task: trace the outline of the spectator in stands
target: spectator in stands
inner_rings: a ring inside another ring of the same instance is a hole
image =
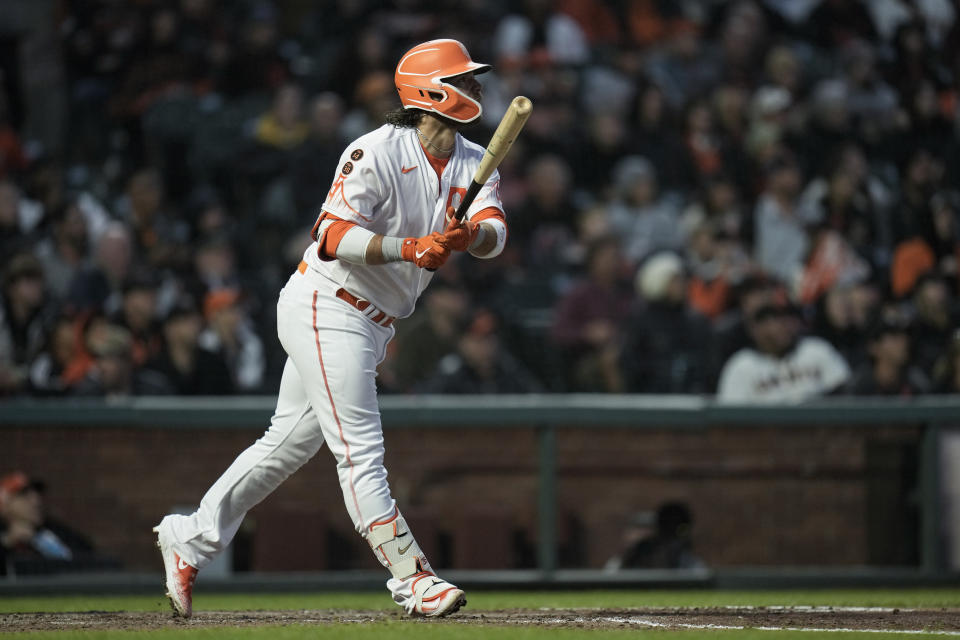
[[[935,363],[942,355],[949,344],[955,330],[958,326],[955,297],[951,295],[945,280],[936,275],[932,274],[920,279],[914,290],[912,298],[914,314],[912,319],[911,334],[914,353],[914,363],[929,376],[932,372]]]
[[[72,390],[76,396],[93,396],[111,398],[135,395],[156,395],[170,392],[169,386],[164,378],[153,372],[135,368],[133,361],[133,340],[129,331],[123,327],[105,322],[101,322],[91,325],[86,333],[86,350],[93,360],[86,375]]]
[[[152,271],[139,271],[128,278],[123,287],[122,307],[112,318],[114,323],[124,328],[130,333],[131,343],[131,359],[134,367],[140,367],[153,358],[160,352],[161,340],[157,322],[159,281]]]
[[[659,251],[680,251],[683,246],[682,230],[679,224],[679,210],[673,199],[660,195],[655,167],[646,159],[639,156],[628,156],[618,163],[614,172],[615,200],[608,208],[613,230],[623,238],[626,256],[635,264],[639,264],[648,256]]]
[[[258,188],[262,189],[273,180],[284,176],[293,166],[295,152],[308,138],[310,127],[304,113],[303,89],[295,83],[287,83],[277,89],[269,109],[254,120],[250,126],[248,147],[240,157],[236,170],[247,179],[255,180]]]
[[[624,553],[607,564],[607,569],[695,569],[704,568],[705,562],[693,552],[692,537],[693,516],[689,507],[685,502],[671,501],[659,505],[656,512],[654,532],[633,542]]]
[[[237,287],[239,283],[239,276],[237,272],[237,263],[236,251],[229,235],[225,233],[203,237],[196,243],[193,258],[194,273],[205,291]]]
[[[131,235],[128,227],[124,223],[115,222],[108,225],[98,241],[95,254],[95,263],[79,272],[71,282],[66,303],[67,307],[74,311],[98,311],[109,314],[117,313],[122,305],[122,288],[128,277],[133,256]]]
[[[326,197],[331,177],[337,169],[340,152],[347,143],[340,131],[343,120],[344,110],[343,100],[334,93],[326,92],[315,96],[310,103],[309,112],[309,134],[304,142],[297,150],[293,168],[293,182],[294,200],[298,211],[313,211]]]
[[[934,369],[933,381],[935,392],[945,394],[960,394],[960,331],[956,331],[953,336],[945,352],[938,361]]]
[[[154,269],[180,268],[188,262],[188,251],[189,227],[165,209],[165,196],[162,176],[156,169],[146,168],[135,173],[128,182],[125,199],[121,203],[123,216],[130,225],[134,242],[134,257],[138,262],[142,261]]]
[[[931,384],[926,374],[910,362],[910,336],[908,328],[900,323],[888,320],[882,320],[871,330],[867,348],[870,361],[855,372],[848,386],[848,392],[855,395],[887,395],[909,397],[927,392],[930,388]]]
[[[676,254],[664,252],[653,255],[637,271],[635,286],[641,301],[625,325],[625,338],[620,360],[623,378],[621,390],[645,393],[707,393],[711,388],[715,368],[710,347],[710,328],[706,318],[690,308],[687,299],[687,278],[682,260]]]
[[[0,576],[48,573],[81,567],[90,560],[94,548],[87,538],[66,525],[48,516],[45,512],[44,495],[47,487],[42,481],[31,478],[21,471],[15,471],[0,477]]]
[[[664,248],[682,253],[690,271],[690,301],[714,320],[719,351],[727,355],[749,342],[744,325],[753,309],[783,296],[778,287],[741,287],[723,272],[731,257],[760,281],[778,280],[816,321],[812,327],[854,362],[865,357],[863,313],[846,311],[862,293],[915,307],[917,283],[928,273],[944,279],[952,298],[960,289],[960,199],[946,187],[960,182],[956,97],[960,11],[944,0],[922,2],[845,0],[708,2],[529,0],[503,12],[496,2],[425,8],[403,3],[335,3],[335,10],[256,0],[227,12],[206,0],[169,4],[68,2],[60,13],[64,74],[50,74],[48,56],[20,56],[16,73],[53,78],[49,102],[37,106],[13,85],[0,92],[0,269],[21,250],[40,256],[51,301],[67,316],[96,310],[117,319],[130,264],[148,268],[161,283],[158,306],[165,312],[168,292],[235,288],[274,291],[304,249],[307,228],[330,185],[344,139],[367,132],[396,101],[391,56],[413,37],[456,37],[499,58],[496,71],[482,77],[486,102],[481,127],[466,134],[483,144],[513,95],[529,95],[538,106],[502,169],[502,199],[511,218],[511,236],[502,261],[490,265],[461,260],[449,265],[468,297],[491,305],[524,299],[505,312],[510,330],[523,326],[525,349],[514,351],[546,379],[539,353],[550,323],[544,318],[583,260],[588,239],[611,227],[638,262]],[[911,338],[920,367],[930,367],[943,327],[921,317]],[[37,383],[20,388],[46,394],[74,375],[47,358]],[[93,361],[80,340],[67,370],[85,374]],[[66,328],[53,328],[46,355],[68,343]],[[254,316],[261,336],[272,332],[269,309]],[[592,233],[577,236],[576,226],[582,211],[590,211]],[[244,132],[265,142],[243,154]],[[302,96],[323,89],[304,114]],[[694,194],[698,176],[707,178],[703,194]],[[127,167],[154,167],[128,177]],[[759,264],[741,264],[744,252]]]
[[[164,380],[167,393],[179,395],[223,395],[233,393],[234,387],[228,367],[222,356],[203,349],[198,342],[203,326],[202,316],[191,298],[183,297],[168,313],[162,325],[163,347],[159,355],[144,366],[151,375],[160,375]]]
[[[571,199],[572,181],[570,166],[560,157],[553,155],[542,155],[533,160],[527,170],[528,195],[520,208],[526,213],[511,222],[511,242],[517,242],[517,248],[528,248],[527,252],[520,257],[530,266],[554,267],[564,261],[563,251],[574,240],[575,212]]]
[[[535,393],[543,390],[541,383],[518,361],[504,348],[499,333],[498,320],[492,312],[481,308],[473,314],[461,329],[456,351],[441,359],[435,372],[419,389],[425,393],[479,394],[510,393]]]
[[[275,90],[287,80],[290,74],[287,62],[280,53],[279,42],[279,31],[277,10],[273,3],[267,0],[258,0],[247,4],[242,10],[245,14],[239,30],[239,39],[228,48],[226,62],[221,66],[217,81],[218,88],[229,97],[241,97]]]
[[[835,392],[848,382],[851,374],[847,363],[835,348],[821,338],[810,336],[799,337],[799,320],[793,310],[784,306],[767,305],[758,309],[750,316],[747,326],[753,344],[735,353],[724,365],[720,375],[717,393],[719,401],[730,403],[781,403],[798,402]]]
[[[831,288],[815,305],[815,317],[813,321],[813,334],[823,338],[838,350],[854,371],[868,362],[867,339],[870,330],[879,312],[881,297],[879,290],[873,283],[861,282]]]
[[[593,241],[589,247],[586,259],[586,276],[560,300],[555,312],[551,338],[562,354],[563,368],[569,378],[568,387],[570,391],[609,391],[618,388],[618,361],[623,325],[629,313],[632,301],[631,290],[624,286],[625,263],[620,246],[619,237],[605,236]]]
[[[2,294],[0,301],[0,396],[25,389],[29,365],[40,353],[44,345],[50,308],[45,297],[43,273],[41,263],[31,253],[20,253],[11,258],[3,271]]]
[[[923,240],[931,249],[936,244],[935,239],[936,235],[931,208],[931,198],[937,191],[943,178],[945,169],[942,159],[926,148],[911,146],[910,151],[904,162],[901,177],[900,198],[895,208],[892,223],[892,234],[894,242],[900,245],[918,238]]]
[[[418,304],[417,309],[411,317],[398,323],[396,336],[391,344],[397,345],[388,351],[387,359],[381,372],[379,382],[389,390],[408,392],[417,387],[436,370],[440,360],[456,350],[461,330],[470,311],[470,299],[461,285],[435,279],[431,284],[424,304]]]
[[[238,289],[221,289],[209,291],[204,300],[203,310],[207,325],[200,334],[198,341],[200,346],[204,350],[218,355],[225,361],[230,372],[233,385],[238,391],[250,392],[255,391],[261,387],[265,370],[266,362],[263,344],[253,327],[250,319],[241,305],[241,295]]]
[[[687,155],[684,151],[682,136],[670,126],[668,107],[662,89],[654,83],[648,83],[639,90],[635,106],[635,113],[630,120],[633,139],[630,146],[641,156],[647,158],[663,177],[663,184],[665,188],[673,189],[686,186],[692,182],[692,169],[689,165]]]
[[[936,193],[931,199],[931,207],[934,231],[932,250],[936,263],[936,272],[951,283],[953,291],[960,291],[960,193],[952,190],[943,190]]]
[[[576,180],[576,186],[604,196],[607,192],[616,191],[615,171],[619,163],[630,151],[630,139],[627,129],[626,118],[618,113],[602,110],[589,117],[586,128],[583,132],[583,138],[573,151],[573,155],[568,155]]]
[[[51,294],[58,300],[64,300],[69,293],[69,285],[81,270],[87,266],[89,260],[88,239],[88,231],[85,217],[76,202],[70,202],[50,216],[53,227],[52,235],[40,242],[35,250],[35,255],[40,259],[44,269],[46,283]]]
[[[746,276],[750,268],[749,257],[738,238],[720,234],[717,229],[721,221],[712,219],[703,219],[687,233],[686,259],[690,272],[690,278],[688,294],[690,304],[693,309],[711,320],[717,319],[729,306],[732,300],[734,289]]]
[[[16,252],[28,249],[34,240],[35,230],[42,217],[42,212],[24,202],[21,189],[10,178],[0,180],[0,265]]]
[[[556,64],[582,64],[588,61],[589,51],[587,40],[580,26],[566,14],[556,11],[554,0],[525,0],[520,11],[505,16],[498,25],[493,37],[493,51],[499,64],[514,62],[524,62],[531,65]]]
[[[279,88],[275,94],[270,110],[257,119],[254,125],[253,135],[255,140],[266,147],[281,150],[290,150],[299,146],[305,141],[309,133],[309,125],[304,116],[303,95],[302,89],[297,84],[287,83]]]
[[[48,334],[45,349],[31,363],[29,373],[29,381],[31,393],[41,395],[56,395],[68,393],[86,374],[88,367],[80,363],[82,330],[78,322],[69,316],[62,315],[57,318]]]
[[[764,191],[759,197],[755,212],[755,254],[758,265],[767,273],[783,281],[792,289],[800,280],[804,264],[810,249],[807,227],[812,221],[802,217],[804,212],[798,208],[798,197],[802,184],[802,175],[792,156],[783,152],[766,166]]]

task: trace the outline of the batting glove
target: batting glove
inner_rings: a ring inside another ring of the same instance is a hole
[[[467,251],[475,242],[480,232],[480,228],[478,224],[466,219],[462,220],[458,220],[455,216],[455,211],[453,207],[448,207],[447,212],[448,223],[443,235],[446,240],[446,244],[451,250],[462,251]]]
[[[450,256],[450,249],[443,234],[434,232],[428,236],[417,238],[405,238],[401,248],[401,256],[403,260],[414,263],[418,267],[434,270],[443,265]]]

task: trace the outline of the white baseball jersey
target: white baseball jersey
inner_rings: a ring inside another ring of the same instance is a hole
[[[355,223],[377,234],[404,238],[425,236],[445,229],[447,206],[457,207],[470,185],[485,149],[456,133],[455,148],[439,178],[420,142],[416,130],[387,124],[359,138],[348,146],[340,158],[340,166],[321,210],[343,220]],[[353,295],[371,302],[389,315],[404,318],[412,313],[417,299],[432,278],[433,273],[408,262],[398,262],[381,265],[357,265],[338,260],[323,260],[318,253],[318,243],[314,242],[306,251],[304,259],[308,265]],[[494,208],[502,214],[503,209],[499,194],[499,173],[495,170],[467,211],[468,219],[487,209]],[[317,238],[321,238],[326,229],[322,220],[316,231]]]
[[[803,337],[792,351],[780,359],[761,353],[752,348],[744,348],[734,354],[724,366],[720,376],[717,395],[719,401],[732,403],[739,402],[747,403],[798,402],[831,392],[850,378],[850,368],[837,350],[825,340],[815,337]]]
[[[446,206],[457,206],[468,188],[484,150],[456,135],[456,147],[439,177],[413,131],[387,125],[358,139],[347,148],[315,229],[315,241],[303,256],[308,265],[294,271],[280,294],[277,309],[277,334],[288,357],[282,376],[276,410],[266,434],[238,456],[204,496],[197,510],[189,515],[167,515],[157,530],[183,561],[201,570],[231,542],[246,513],[306,462],[326,443],[335,457],[346,509],[357,531],[369,539],[375,527],[400,517],[384,468],[384,442],[376,394],[375,373],[395,332],[336,296],[339,287],[397,317],[408,316],[433,274],[408,262],[366,266],[329,258],[331,248],[356,224],[380,235],[418,238],[446,228]],[[498,190],[499,175],[495,172],[467,212],[473,220],[503,216]],[[396,603],[410,603],[418,574],[392,577],[387,584]],[[422,569],[431,570],[424,554],[415,546]],[[404,545],[408,551],[414,537],[405,531]],[[389,563],[384,551],[378,557],[386,567]]]

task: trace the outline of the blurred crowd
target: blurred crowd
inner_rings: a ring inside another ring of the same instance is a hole
[[[712,393],[731,401],[785,401],[832,393],[904,395],[960,392],[960,335],[956,334],[960,247],[960,4],[954,0],[481,0],[159,1],[60,0],[39,19],[47,39],[0,29],[0,394],[77,395],[274,393],[283,361],[275,330],[275,296],[300,259],[346,143],[383,123],[382,114],[398,105],[392,73],[399,56],[413,44],[436,37],[454,37],[495,70],[482,76],[485,115],[463,134],[484,145],[513,95],[528,95],[536,108],[500,172],[511,237],[503,256],[487,262],[460,255],[439,271],[412,318],[401,321],[378,379],[383,392],[471,393],[548,391]],[[47,81],[49,99],[22,88]]]

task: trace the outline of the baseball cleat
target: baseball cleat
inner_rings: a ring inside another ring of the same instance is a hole
[[[413,616],[434,617],[442,617],[454,613],[467,603],[463,590],[429,572],[423,572],[419,575],[414,577],[412,588],[414,596],[412,610],[408,611]]]
[[[178,615],[184,618],[189,618],[192,614],[192,589],[197,576],[198,570],[188,564],[173,550],[172,546],[166,543],[158,525],[152,530],[158,534],[157,545],[160,549],[164,565],[166,594],[176,617]]]

